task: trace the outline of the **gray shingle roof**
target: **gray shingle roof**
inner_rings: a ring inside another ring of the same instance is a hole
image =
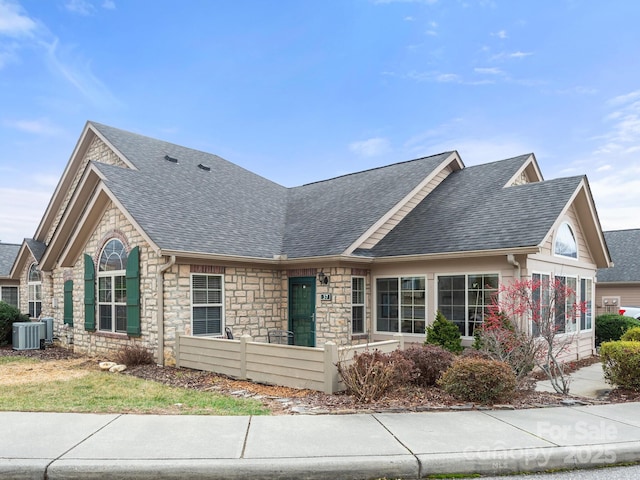
[[[19,252],[21,246],[16,244],[0,243],[0,277],[8,277]]]
[[[452,152],[446,152],[441,154],[348,175],[291,189],[289,197],[284,240],[284,252],[291,258],[325,255],[341,254],[355,241],[442,163]]]
[[[383,167],[290,189],[281,186],[214,155],[91,122],[94,127],[139,170],[135,170],[99,163],[94,164],[106,177],[105,183],[152,240],[162,249],[265,258],[283,254],[293,258],[341,253],[451,154],[447,153]],[[211,167],[210,172],[198,169],[199,163]],[[165,155],[178,159],[178,164],[165,160]]]
[[[93,164],[105,175],[105,184],[160,249],[262,258],[284,254],[291,258],[341,254],[445,160],[450,152],[343,176],[294,188],[285,188],[214,155],[91,122],[94,127],[135,166],[136,170],[98,163]],[[372,256],[387,256],[455,252],[534,246],[540,244],[584,177],[573,177],[503,188],[531,156],[525,155],[510,159],[456,171],[448,177],[372,250],[356,250],[355,255]],[[198,168],[198,164],[210,166],[210,172]],[[166,160],[166,155],[177,159],[177,164]]]
[[[597,273],[598,283],[613,282],[640,282],[640,229],[608,231],[603,233],[610,252],[611,257],[614,267],[603,269],[599,269]]]
[[[269,258],[281,251],[285,217],[287,189],[214,155],[98,124],[92,123],[139,171],[96,163],[97,168],[107,177],[105,183],[155,243],[162,249]],[[178,159],[177,164],[165,160],[165,155]],[[210,167],[210,172],[198,168],[199,164]]]
[[[358,250],[353,253],[369,256],[411,255],[513,248],[539,245],[543,240],[584,177],[571,177],[502,188],[522,166],[530,155],[524,155],[518,157],[488,164],[469,167],[452,173],[393,230],[371,250]]]
[[[46,245],[42,242],[32,239],[25,239],[26,244],[33,255],[36,261],[36,262],[40,262],[41,259],[44,254],[46,249]]]

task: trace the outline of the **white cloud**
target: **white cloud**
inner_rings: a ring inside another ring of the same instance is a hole
[[[349,150],[363,157],[371,157],[381,155],[387,153],[391,150],[389,140],[385,138],[377,137],[376,138],[372,138],[362,141],[353,142],[349,144]]]
[[[0,188],[0,203],[3,207],[0,211],[0,238],[2,242],[11,243],[21,243],[26,231],[29,236],[34,234],[45,211],[51,196],[53,188],[49,190],[29,188],[30,189]],[[27,197],[29,201],[25,201]]]
[[[85,0],[68,0],[64,5],[67,10],[74,13],[86,16],[90,15],[94,12],[94,8],[92,4]]]
[[[40,119],[38,120],[20,120],[10,121],[6,120],[2,122],[6,127],[14,128],[21,131],[41,135],[59,135],[63,130],[50,122],[48,119]]]
[[[101,81],[93,74],[90,62],[79,59],[70,48],[59,48],[59,43],[57,38],[52,42],[45,45],[47,52],[47,61],[53,72],[58,74],[76,88],[81,94],[95,105],[102,108],[116,107],[120,107],[121,103]]]
[[[115,2],[111,0],[105,0],[102,5],[103,8],[109,10],[115,10],[116,8]]]
[[[533,52],[527,52],[518,51],[514,52],[503,52],[493,55],[491,58],[492,61],[510,59],[521,59],[533,55]]]
[[[504,75],[504,73],[501,69],[493,67],[480,67],[478,68],[474,68],[474,72],[481,74],[494,75]]]
[[[37,25],[35,21],[28,17],[20,5],[6,0],[0,0],[0,35],[2,35],[16,38],[19,37],[30,36],[37,29]]]
[[[614,106],[627,104],[635,100],[640,99],[640,90],[636,90],[627,94],[614,97],[607,102],[609,105]]]
[[[421,82],[426,81],[432,81],[442,83],[461,83],[461,77],[457,74],[452,73],[430,72],[415,72],[415,71],[407,74],[403,77],[413,80]]]
[[[500,30],[500,31],[492,33],[489,35],[497,37],[501,39],[506,39],[508,36],[506,31],[504,30]]]

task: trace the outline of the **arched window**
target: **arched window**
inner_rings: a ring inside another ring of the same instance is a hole
[[[565,222],[560,227],[556,235],[554,250],[554,255],[577,259],[578,253],[577,244],[574,233],[569,224]]]
[[[36,263],[32,263],[29,269],[28,276],[28,298],[29,318],[36,318],[40,316],[42,307],[42,278],[41,273]]]
[[[99,331],[127,333],[127,303],[126,280],[126,269],[128,254],[123,243],[117,239],[111,239],[105,245],[101,253],[98,264],[98,303]]]

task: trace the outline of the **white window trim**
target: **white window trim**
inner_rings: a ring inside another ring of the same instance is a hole
[[[224,274],[200,273],[190,273],[190,318],[191,336],[198,337],[209,337],[220,338],[224,337],[226,324],[225,297],[225,278]],[[221,307],[221,334],[210,334],[194,335],[193,312],[194,307],[217,307]],[[193,276],[221,277],[221,303],[201,304],[194,304],[193,281]]]
[[[579,246],[578,239],[576,234],[576,230],[570,222],[565,220],[561,223],[556,232],[554,236],[552,247],[552,254],[554,257],[568,260],[577,262],[580,258]],[[563,225],[567,225],[572,235],[576,245],[576,258],[556,253],[556,245],[559,232]]]
[[[117,330],[116,306],[124,306],[126,316],[126,292],[124,302],[115,302],[115,277],[124,277],[125,285],[125,293],[126,291],[126,268],[121,270],[116,270],[100,271],[102,255],[106,247],[112,240],[116,240],[122,244],[124,251],[128,254],[127,248],[124,242],[116,236],[106,241],[102,247],[98,259],[95,290],[96,296],[96,330],[99,332],[104,332],[118,334],[127,334],[126,323],[124,330]],[[100,278],[108,278],[112,277],[111,286],[111,302],[100,302]],[[101,328],[101,320],[100,307],[103,305],[111,305],[111,327],[109,330]],[[124,264],[126,265],[126,258]]]
[[[34,303],[34,313],[38,312],[36,306],[39,302],[40,306],[40,311],[42,311],[42,273],[38,268],[36,263],[32,263],[29,267],[27,274],[27,309],[30,314],[29,304]],[[40,277],[40,281],[31,281],[30,277],[31,271],[35,265],[39,273]],[[40,300],[36,299],[37,295],[34,294],[38,291],[39,286],[40,294]],[[32,287],[33,287],[34,297],[33,301],[31,298]],[[38,318],[38,315],[34,316],[29,318]]]
[[[583,329],[581,327],[581,318],[579,318],[580,323],[580,327],[577,332],[591,332],[595,327],[595,314],[594,316],[595,310],[595,282],[593,277],[580,277],[579,280],[579,303],[583,302],[582,301],[582,281],[585,280],[591,281],[591,328]]]
[[[17,303],[16,307],[19,308],[20,302],[20,289],[18,285],[2,285],[4,286],[0,286],[0,301],[5,301],[5,303],[9,303],[5,300],[5,297],[3,291],[4,289],[15,288],[16,290],[16,295]]]
[[[502,278],[499,271],[483,271],[479,272],[461,272],[439,273],[434,276],[435,280],[434,289],[434,307],[439,310],[438,293],[439,277],[456,276],[465,276],[465,287],[466,291],[465,300],[465,311],[469,311],[468,286],[468,277],[478,275],[497,275],[498,279],[498,286],[502,285]],[[461,335],[461,338],[466,340],[473,339],[473,336],[469,336]],[[499,293],[499,287],[495,292]],[[467,324],[470,319],[466,319]],[[447,318],[447,320],[453,321],[452,320]]]
[[[424,278],[425,286],[425,319],[424,317],[425,328],[428,324],[428,278],[427,274],[409,273],[407,274],[395,274],[381,275],[373,278],[372,282],[373,294],[372,300],[373,308],[373,322],[374,326],[373,330],[375,334],[386,335],[394,335],[400,333],[403,335],[413,337],[425,337],[425,332],[419,334],[417,333],[407,333],[401,331],[401,321],[400,317],[402,304],[400,303],[401,281],[404,278]],[[391,278],[396,278],[398,281],[398,292],[399,296],[398,301],[398,331],[379,331],[377,328],[377,315],[378,311],[377,304],[377,283],[378,279],[388,279]]]
[[[367,334],[368,329],[367,326],[367,298],[366,277],[359,275],[352,275],[351,280],[351,331],[351,335],[355,336]],[[353,307],[360,307],[360,305],[363,309],[363,332],[353,332]],[[363,283],[363,303],[353,303],[353,279],[362,279]]]
[[[579,302],[579,293],[580,295],[579,286],[580,286],[579,277],[576,275],[558,274],[554,274],[554,280],[559,277],[567,279],[571,278],[576,280],[576,288],[574,289],[575,301],[577,305]],[[579,326],[580,318],[579,314],[576,317],[576,329],[571,331],[567,331],[567,321],[566,317],[567,307],[567,299],[565,299],[565,332],[558,332],[557,335],[572,335],[580,333],[580,324]]]

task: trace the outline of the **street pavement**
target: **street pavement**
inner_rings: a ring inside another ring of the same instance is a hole
[[[105,478],[158,479],[379,479],[415,479],[437,474],[453,473],[490,475],[592,467],[640,461],[640,403],[575,405],[521,410],[489,410],[341,415],[240,416],[236,417],[0,412],[0,479],[101,479]],[[582,388],[583,380],[575,380],[573,387]],[[599,387],[607,387],[601,380]]]

